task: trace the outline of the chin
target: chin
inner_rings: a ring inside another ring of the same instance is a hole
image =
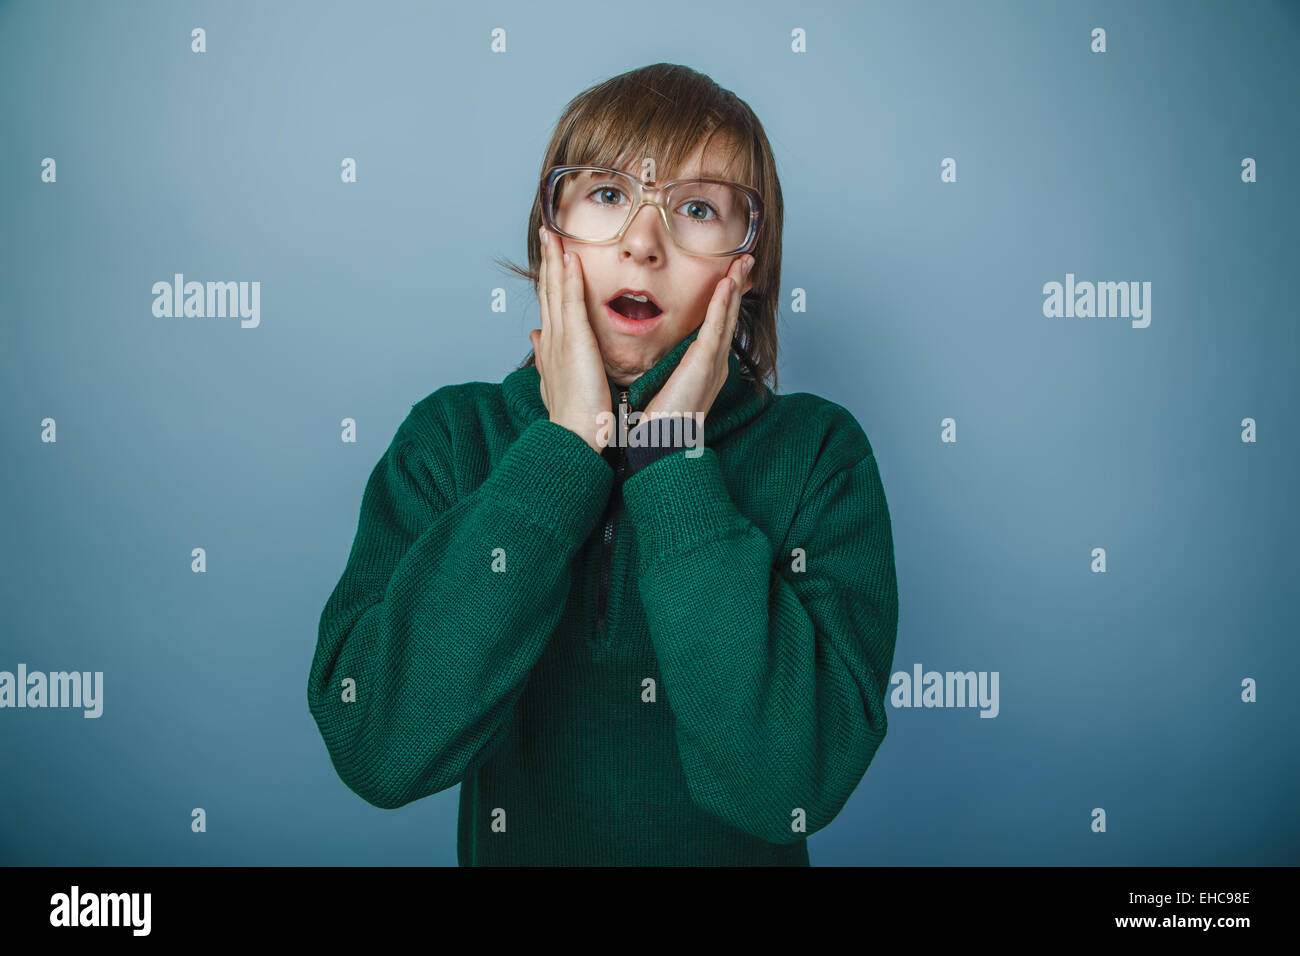
[[[626,385],[653,366],[658,357],[654,351],[646,348],[631,348],[622,343],[608,347],[601,346],[602,356],[608,377],[612,379],[627,378],[629,382],[619,383]]]
[[[597,339],[608,374],[613,377],[609,370],[613,368],[620,370],[620,374],[638,376],[653,367],[656,363],[694,329],[682,330],[664,326],[643,337],[628,337],[611,330],[607,338],[597,335]]]

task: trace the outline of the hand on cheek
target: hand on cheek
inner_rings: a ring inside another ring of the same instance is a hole
[[[729,355],[737,324],[740,304],[744,290],[751,287],[747,281],[754,259],[746,254],[736,260],[715,287],[697,338],[686,351],[680,363],[646,409],[646,417],[653,417],[653,413],[693,415],[705,416],[726,380],[729,369]]]
[[[539,374],[541,396],[552,421],[575,433],[598,453],[602,447],[596,437],[603,424],[601,414],[611,414],[611,404],[602,357],[586,311],[585,286],[580,259],[575,252],[565,255],[559,239],[543,226],[541,230],[542,254],[538,286],[539,309],[542,327],[529,333]]]

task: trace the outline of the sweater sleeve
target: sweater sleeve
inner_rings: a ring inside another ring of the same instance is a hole
[[[432,438],[414,434],[409,416],[370,475],[363,494],[356,534],[346,566],[323,611],[308,686],[308,703],[338,774],[351,789],[374,806],[391,809],[453,786],[486,760],[503,738],[513,709],[568,600],[573,557],[598,520],[614,481],[610,466],[576,434],[542,417],[525,427],[477,489],[458,499],[447,428]]]
[[[791,843],[824,827],[837,815],[865,773],[887,730],[886,698],[897,633],[898,603],[890,518],[876,461],[864,434],[851,419],[825,442],[793,518],[785,550],[739,512],[729,495],[715,450],[708,448],[695,460],[679,452],[662,457],[624,483],[624,502],[638,537],[638,585],[676,728],[676,740],[690,792],[699,806],[732,826],[775,844]]]

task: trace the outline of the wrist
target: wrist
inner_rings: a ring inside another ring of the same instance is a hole
[[[602,454],[603,449],[596,440],[594,434],[587,434],[585,430],[561,418],[551,416],[550,421],[567,429],[581,439],[598,454]]]

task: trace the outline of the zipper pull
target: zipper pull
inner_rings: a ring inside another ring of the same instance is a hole
[[[627,389],[620,389],[620,424],[626,420],[629,413],[629,393]],[[618,456],[617,474],[621,478],[624,471],[627,458],[626,448],[620,444]]]

